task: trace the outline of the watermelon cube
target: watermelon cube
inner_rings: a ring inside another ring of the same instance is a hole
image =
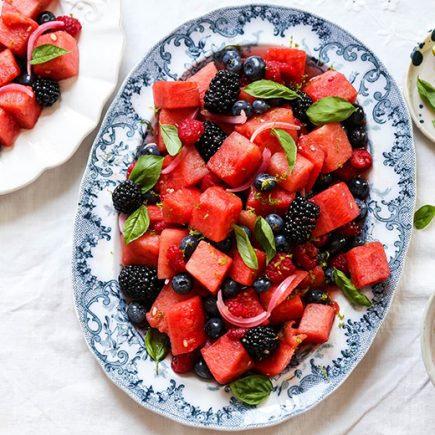
[[[189,82],[193,82],[197,84],[198,89],[201,102],[201,105],[203,105],[204,97],[205,94],[208,89],[212,79],[214,78],[218,71],[214,63],[215,62],[209,62],[202,68],[196,73],[187,80]]]
[[[204,344],[208,340],[204,330],[205,320],[205,314],[200,296],[194,296],[187,300],[178,303],[170,308],[167,313],[167,319],[168,333],[171,344],[171,350],[173,355],[178,355],[191,352]]]
[[[18,134],[20,129],[18,125],[10,115],[4,110],[0,107],[0,145],[3,146],[8,147],[12,146]]]
[[[238,223],[240,225],[244,225],[249,228],[252,233],[254,233],[255,224],[257,219],[257,214],[256,216],[255,212],[251,209],[247,210],[242,210],[240,213]]]
[[[200,97],[197,84],[193,82],[183,81],[175,81],[171,82],[163,81],[156,81],[153,85],[154,104],[157,108],[176,109],[191,107],[196,107],[200,106]]]
[[[11,50],[7,49],[0,52],[0,87],[10,82],[20,74],[20,69],[18,65],[15,60],[14,56]]]
[[[298,328],[299,333],[307,336],[305,341],[313,343],[323,343],[328,341],[330,333],[336,313],[334,307],[327,305],[313,303],[307,305],[304,312]]]
[[[309,140],[305,140],[307,136],[301,136],[298,143],[298,153],[303,156],[310,161],[313,165],[308,181],[306,185],[306,191],[309,192],[311,191],[321,171],[324,164],[326,154],[321,147],[313,143]]]
[[[42,11],[46,10],[52,1],[53,0],[7,0],[7,2],[17,9],[20,13],[27,17],[36,18]]]
[[[0,108],[4,109],[9,115],[13,117],[20,127],[28,129],[33,128],[37,121],[41,112],[42,108],[37,102],[34,93],[32,97],[25,93],[19,90],[10,90],[0,94]]]
[[[158,261],[158,266],[157,271],[158,279],[164,279],[173,277],[175,275],[175,271],[170,267],[167,257],[168,248],[174,245],[179,246],[183,238],[188,235],[188,231],[181,229],[168,228],[163,230],[160,236],[160,241]]]
[[[287,321],[299,319],[302,317],[304,311],[304,307],[301,296],[298,294],[294,295],[289,295],[286,299],[273,309],[270,316],[269,320],[272,325],[276,324],[280,324]],[[272,287],[272,288],[265,292],[260,294],[260,299],[262,306],[266,311],[273,293],[272,289],[276,289],[276,287]]]
[[[207,165],[208,169],[229,185],[233,187],[239,186],[253,175],[259,166],[262,158],[261,152],[258,146],[252,143],[246,138],[237,132],[233,132],[226,138],[221,146],[216,153],[212,156]]]
[[[164,196],[163,201],[163,214],[165,222],[176,224],[189,224],[191,217],[193,208],[198,206],[199,204],[201,193],[198,189],[192,188],[182,187],[177,190]]]
[[[229,274],[229,275],[233,280],[243,285],[247,286],[251,286],[254,282],[257,277],[262,274],[265,268],[266,262],[266,256],[264,252],[260,250],[256,249],[255,250],[259,266],[257,270],[249,268],[243,261],[242,258],[237,250],[232,253],[233,261]]]
[[[239,340],[235,340],[225,334],[210,346],[201,349],[201,353],[207,365],[217,382],[221,384],[226,384],[238,378],[250,369],[253,368],[253,362],[248,353]]]
[[[215,242],[219,242],[225,239],[231,233],[233,224],[237,222],[240,213],[242,209],[242,202],[240,198],[233,194],[225,191],[222,187],[211,187],[202,193],[200,197],[199,206],[193,209],[190,226],[202,233],[206,237]]]
[[[344,182],[340,182],[332,186],[309,199],[320,207],[320,215],[315,228],[312,234],[313,237],[319,237],[355,219],[360,213],[358,206],[355,201],[353,196]]]
[[[310,79],[303,89],[304,92],[315,102],[325,97],[332,96],[340,97],[352,103],[355,102],[358,92],[346,78],[344,75],[336,71],[329,70],[321,74]]]
[[[247,199],[247,208],[254,211],[256,215],[263,216],[273,213],[281,214],[285,214],[290,204],[294,199],[296,195],[278,187],[271,192],[266,193],[258,191],[252,186]]]
[[[251,105],[256,99],[257,98],[249,94],[245,91],[244,87],[243,86],[240,90],[239,96],[239,100],[244,100],[250,103]]]
[[[213,294],[217,293],[225,277],[231,266],[233,260],[228,256],[217,249],[210,244],[204,241],[201,241],[193,253],[186,265],[186,270]]]
[[[377,284],[387,279],[390,275],[390,271],[388,262],[383,245],[379,242],[373,242],[353,248],[346,253],[346,257],[348,264],[353,284],[358,288],[362,288],[366,286]]]
[[[283,152],[279,152],[272,155],[267,172],[272,175],[278,177],[278,184],[283,188],[289,192],[298,192],[306,187],[310,178],[314,165],[309,160],[298,153],[296,159],[296,161],[291,174],[290,173],[289,167],[286,156]]]
[[[163,221],[164,220],[163,213],[163,208],[159,206],[155,205],[147,205],[148,212],[151,224]]]
[[[79,71],[79,54],[77,41],[75,38],[65,31],[58,31],[41,35],[37,40],[35,46],[36,47],[46,44],[50,44],[64,49],[68,51],[68,53],[47,62],[33,66],[35,74],[45,77],[51,78],[58,81],[77,76]]]
[[[272,47],[268,49],[265,57],[266,61],[276,61],[286,64],[281,69],[281,75],[286,82],[294,82],[298,83],[301,82],[304,74],[306,61],[306,52],[303,50],[293,48],[279,47]]]
[[[158,263],[160,236],[149,233],[146,233],[132,242],[126,244],[122,235],[121,240],[122,264],[125,266],[128,265],[140,265],[156,267]]]

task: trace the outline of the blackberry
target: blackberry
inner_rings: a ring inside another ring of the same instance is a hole
[[[157,278],[157,273],[156,269],[138,265],[130,265],[122,268],[118,278],[119,286],[124,294],[134,300],[141,301],[148,308],[152,305],[160,290],[159,282]]]
[[[61,93],[60,88],[58,82],[52,79],[46,78],[38,78],[33,81],[32,86],[34,92],[38,103],[40,105],[43,107],[49,107],[53,105],[59,98]]]
[[[207,161],[215,154],[222,144],[225,139],[226,139],[227,135],[219,126],[212,122],[205,120],[204,123],[205,130],[198,142],[197,141],[195,145],[203,159]]]
[[[245,335],[241,340],[242,344],[253,359],[259,361],[269,357],[276,351],[279,345],[279,338],[271,326],[258,326],[247,331]]]
[[[212,80],[207,91],[206,92],[204,98],[204,108],[213,113],[226,113],[230,112],[234,104],[238,99],[240,88],[240,80],[238,74],[225,70],[220,70]]]
[[[119,184],[114,190],[112,196],[113,205],[118,212],[129,214],[136,210],[136,209],[140,207],[143,201],[143,196],[141,191],[140,186],[131,180],[126,180]]]
[[[283,232],[289,243],[301,244],[307,242],[310,238],[320,214],[320,207],[314,203],[307,200],[303,196],[298,196],[290,205],[284,219],[284,227]]]
[[[292,108],[294,116],[306,125],[311,126],[311,123],[306,113],[308,109],[313,103],[312,99],[308,95],[301,91],[299,91],[300,98],[295,99],[290,101],[290,104]]]

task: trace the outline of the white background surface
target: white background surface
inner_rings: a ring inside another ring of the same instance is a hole
[[[20,191],[0,198],[0,435],[119,434],[198,434],[206,432],[181,426],[141,408],[113,385],[104,375],[86,346],[73,308],[70,275],[71,239],[79,184],[94,134],[86,140],[73,158],[61,167],[47,172],[31,185]],[[430,228],[414,233],[400,287],[390,312],[370,351],[343,386],[313,410],[276,427],[261,431],[262,434],[423,434],[435,433],[435,389],[430,383],[421,359],[419,336],[424,306],[430,294],[435,291],[435,223]],[[401,86],[412,48],[435,23],[433,0],[310,0],[288,1],[282,0],[268,2],[303,8],[329,19],[349,30],[377,53]],[[237,1],[188,0],[122,0],[124,25],[127,41],[121,77],[125,76],[155,42],[186,20],[202,14],[214,7],[244,3]],[[435,201],[435,146],[415,130],[418,173],[418,205]]]

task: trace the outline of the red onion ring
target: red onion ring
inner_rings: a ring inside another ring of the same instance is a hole
[[[164,168],[161,172],[162,175],[168,174],[174,170],[181,162],[183,160],[187,153],[187,149],[188,148],[184,147],[182,149],[176,156],[168,166]]]
[[[190,119],[196,119],[197,116],[199,112],[199,108],[198,108],[190,115]]]
[[[236,116],[220,115],[213,114],[205,110],[202,110],[201,113],[204,117],[213,122],[221,123],[234,124],[242,124],[246,123],[247,119],[247,115],[246,115],[245,111],[242,110],[240,115]]]
[[[124,213],[120,213],[118,217],[118,224],[119,230],[122,235],[124,234],[124,225],[126,220],[128,216],[128,215]]]
[[[284,301],[303,279],[307,276],[307,272],[299,270],[292,275],[283,280],[274,292],[270,300],[267,311],[270,313],[274,310],[274,308]]]
[[[30,97],[33,98],[34,94],[32,90],[25,86],[20,84],[11,83],[4,86],[0,87],[0,95],[5,92],[10,91],[17,91],[22,92],[26,94]]]
[[[283,122],[268,122],[263,124],[255,130],[251,136],[250,141],[253,142],[259,134],[266,130],[274,128],[280,128],[286,130],[300,130],[300,126],[294,124]]]

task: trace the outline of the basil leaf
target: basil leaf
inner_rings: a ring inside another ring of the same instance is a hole
[[[266,252],[266,262],[268,265],[274,256],[275,256],[276,252],[275,240],[273,232],[270,226],[266,220],[262,217],[258,217],[255,224],[254,231],[255,236],[257,240]]]
[[[32,59],[30,63],[31,65],[35,65],[42,64],[59,57],[69,53],[69,51],[63,48],[50,44],[44,44],[35,48],[32,53]]]
[[[146,350],[149,355],[156,363],[156,374],[158,374],[158,368],[159,362],[165,358],[169,351],[168,337],[164,334],[155,329],[149,328],[146,334],[144,341]]]
[[[360,293],[349,278],[341,271],[335,268],[333,274],[335,283],[341,290],[346,297],[352,303],[356,305],[360,305],[370,307],[372,303],[364,294]]]
[[[148,229],[150,221],[148,210],[145,205],[141,205],[139,208],[129,215],[124,224],[124,240],[127,245],[144,234]]]
[[[292,174],[296,160],[297,154],[297,149],[296,144],[294,140],[291,135],[282,129],[278,129],[272,128],[271,131],[272,134],[277,137],[281,145],[284,150],[289,167],[289,174]]]
[[[431,205],[424,205],[417,210],[414,215],[414,224],[415,228],[420,229],[422,229],[429,225],[435,215],[435,206]]]
[[[310,120],[315,125],[320,125],[335,122],[340,122],[346,120],[358,109],[352,104],[343,98],[332,96],[322,98],[310,106],[306,112],[306,113]]]
[[[251,375],[240,379],[239,379],[229,384],[232,394],[240,401],[249,405],[258,405],[265,401],[269,396],[273,389],[273,385],[270,379],[263,375]]]
[[[146,193],[148,191],[153,188],[159,179],[161,172],[164,158],[160,156],[152,155],[144,155],[140,156],[129,177],[129,179],[140,185],[142,189],[142,193]]]
[[[258,270],[258,260],[254,249],[252,246],[248,236],[244,230],[238,225],[233,225],[234,232],[235,232],[237,248],[240,255],[242,259],[246,266],[254,270]]]
[[[182,143],[178,135],[178,130],[176,126],[168,124],[163,124],[159,123],[162,136],[165,145],[168,152],[171,156],[175,156],[181,149]]]
[[[286,100],[293,100],[301,97],[297,92],[296,92],[283,85],[270,80],[259,80],[251,83],[243,89],[244,91],[250,95],[258,98],[267,99],[278,98],[282,98]]]
[[[419,94],[424,101],[430,106],[432,110],[435,110],[435,88],[428,82],[418,77],[417,82],[417,87]]]

